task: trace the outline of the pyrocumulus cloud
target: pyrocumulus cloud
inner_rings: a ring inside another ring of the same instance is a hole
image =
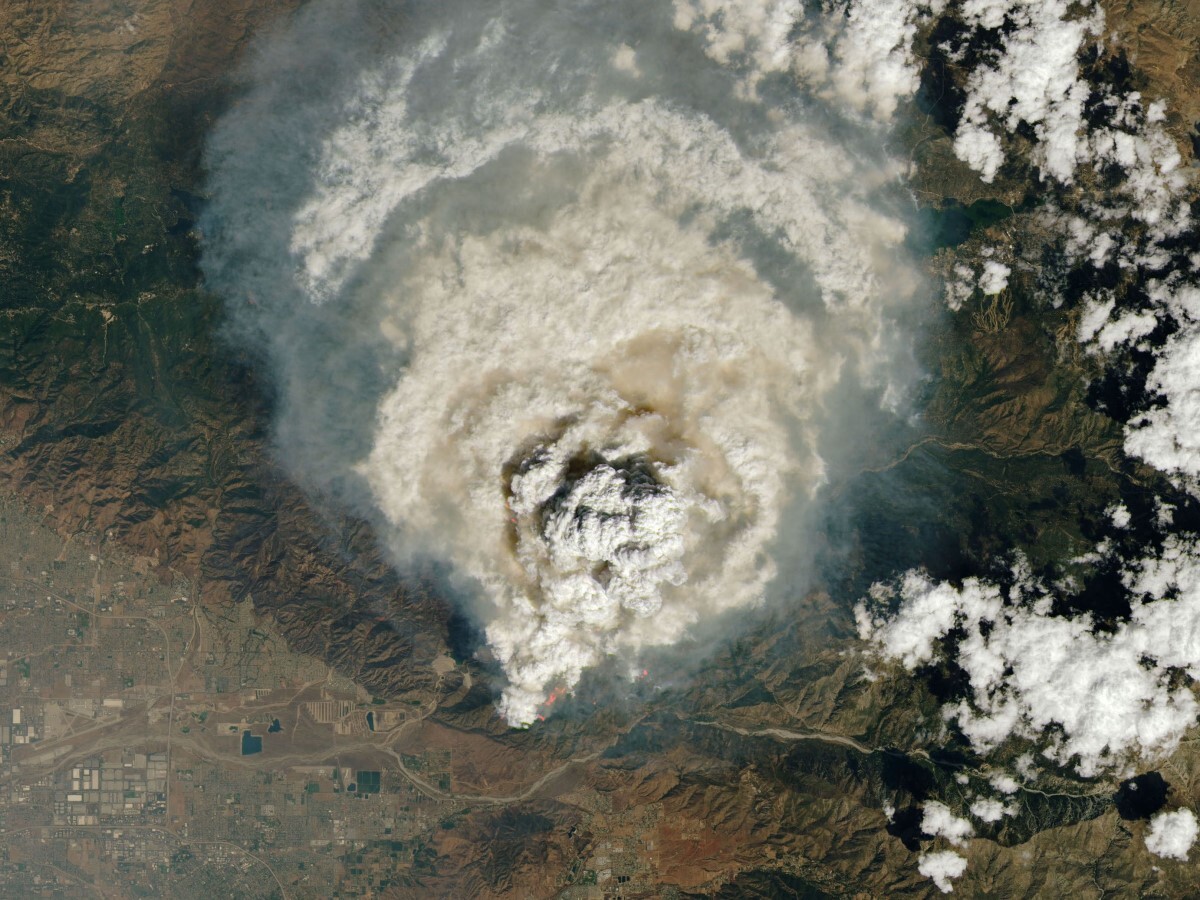
[[[223,119],[210,145],[212,209],[207,226],[206,274],[229,297],[239,333],[258,335],[280,383],[278,443],[302,479],[323,490],[354,483],[380,518],[399,566],[428,556],[448,562],[478,602],[491,651],[506,675],[499,711],[514,725],[534,721],[551,690],[572,689],[588,666],[682,639],[699,621],[760,602],[777,571],[777,552],[788,511],[809,501],[824,479],[829,394],[849,378],[893,399],[901,333],[891,320],[913,297],[916,283],[903,255],[904,225],[879,204],[895,175],[870,145],[870,128],[839,120],[795,86],[787,36],[797,11],[786,3],[746,15],[683,3],[537,3],[509,0],[494,4],[318,4],[259,52],[240,105]]]

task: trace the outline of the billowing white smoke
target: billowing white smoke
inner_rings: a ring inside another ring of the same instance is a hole
[[[702,214],[685,228],[677,220],[698,198],[683,190],[675,208],[665,192],[681,187],[666,179],[644,179],[620,151],[585,178],[579,199],[553,215],[546,229],[517,225],[494,235],[436,239],[396,287],[397,297],[421,297],[417,310],[397,302],[414,355],[406,373],[383,403],[375,450],[362,467],[387,515],[418,533],[449,536],[448,554],[483,585],[498,609],[487,634],[512,683],[503,700],[506,716],[527,722],[556,680],[568,686],[606,653],[645,643],[674,642],[698,616],[754,601],[774,571],[764,548],[777,529],[787,478],[797,472],[814,485],[821,471],[812,450],[796,451],[788,427],[801,420],[830,374],[803,321],[790,313],[728,247],[708,243],[713,224]],[[635,146],[674,137],[647,120]],[[700,172],[674,147],[680,171]]]
[[[898,250],[905,228],[870,204],[891,176],[809,123],[819,115],[786,81],[767,91],[787,29],[773,23],[773,50],[755,33],[727,33],[713,54],[713,36],[736,17],[678,15],[671,2],[543,5],[513,0],[502,4],[408,6],[391,47],[377,48],[343,86],[281,96],[279,59],[304,56],[305,41],[338,41],[330,19],[297,27],[281,52],[261,63],[258,86],[216,133],[210,154],[215,209],[207,263],[210,280],[225,291],[251,285],[259,292],[245,317],[268,334],[283,386],[282,450],[310,460],[305,477],[331,484],[341,471],[358,473],[389,524],[398,561],[433,554],[467,577],[485,601],[487,642],[508,678],[500,712],[515,725],[533,721],[551,689],[572,689],[585,669],[612,655],[678,641],[695,622],[760,601],[775,572],[774,548],[788,506],[820,486],[822,402],[846,372],[886,388],[894,330],[885,316],[913,294],[914,281]],[[323,392],[374,396],[369,417],[313,395]],[[254,205],[269,197],[286,237],[254,223]],[[370,375],[353,375],[355,355],[371,357]],[[245,189],[264,168],[268,186]]]

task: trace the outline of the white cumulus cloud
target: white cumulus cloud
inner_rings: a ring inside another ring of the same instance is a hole
[[[922,875],[932,880],[942,893],[949,893],[953,892],[952,880],[960,877],[965,873],[967,866],[967,859],[952,851],[936,851],[924,853],[919,857],[918,870]]]
[[[1006,804],[999,800],[991,798],[978,798],[972,802],[970,808],[971,814],[982,821],[992,823],[1000,821],[1003,817],[1017,815],[1017,807],[1013,804]]]
[[[930,836],[943,838],[956,847],[965,847],[975,832],[969,820],[954,815],[946,805],[936,801],[929,801],[924,805],[920,831]]]
[[[984,264],[983,271],[980,279],[979,286],[983,293],[990,296],[1002,293],[1008,287],[1008,279],[1011,273],[1010,267],[1000,262],[993,260],[987,260]]]
[[[1189,687],[1174,685],[1171,672],[1183,672],[1193,679],[1200,677],[1200,552],[1186,540],[1171,539],[1162,553],[1130,566],[1125,579],[1134,606],[1131,620],[1110,633],[1096,631],[1089,616],[1068,618],[1051,614],[1052,596],[1019,572],[1013,602],[1006,602],[997,584],[970,578],[959,587],[933,581],[919,572],[909,572],[899,583],[900,606],[892,613],[875,604],[858,605],[859,634],[874,645],[878,653],[911,669],[940,658],[939,641],[957,627],[966,632],[954,650],[953,662],[969,675],[970,695],[943,710],[980,752],[989,752],[1014,735],[1042,741],[1045,755],[1090,777],[1106,770],[1126,771],[1136,758],[1156,760],[1172,752],[1197,718],[1198,705]],[[1053,725],[1062,733],[1047,738]]]
[[[1088,37],[1099,33],[1104,17],[1089,4],[1074,4],[1061,0],[996,0],[964,4],[963,19],[968,25],[993,29],[1007,23],[1000,53],[968,74],[964,112],[955,137],[955,150],[960,157],[979,172],[985,182],[993,181],[1005,158],[997,132],[1013,132],[1022,121],[1031,126],[1039,139],[1033,155],[1043,171],[1062,182],[1071,182],[1076,166],[1086,154],[1086,137],[1082,114],[1089,87],[1078,78],[1078,55]]]
[[[1189,809],[1180,809],[1173,811],[1165,811],[1155,814],[1150,821],[1145,838],[1145,845],[1150,852],[1160,857],[1173,859],[1186,862],[1191,848],[1200,832],[1200,826],[1194,813]]]

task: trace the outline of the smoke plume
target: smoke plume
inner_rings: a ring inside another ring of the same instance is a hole
[[[235,337],[261,349],[278,385],[277,447],[300,481],[374,514],[399,567],[430,557],[449,563],[483,619],[487,641],[507,680],[498,708],[513,725],[533,722],[551,690],[572,689],[584,670],[613,655],[633,660],[639,648],[674,643],[715,615],[759,603],[804,532],[780,527],[813,503],[847,435],[869,433],[870,421],[847,427],[838,397],[848,383],[893,404],[903,386],[905,329],[898,325],[917,289],[894,196],[895,172],[877,149],[878,135],[801,92],[789,71],[793,6],[642,1],[450,3],[315,3],[256,52],[238,104],[220,122],[209,145],[210,194],[204,263],[209,285],[228,298]]]

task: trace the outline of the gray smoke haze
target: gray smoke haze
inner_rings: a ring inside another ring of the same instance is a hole
[[[228,299],[235,339],[260,349],[279,389],[275,444],[298,481],[374,518],[400,569],[434,558],[450,565],[507,679],[499,710],[513,725],[533,722],[551,690],[571,690],[589,666],[679,641],[712,618],[800,588],[810,522],[824,486],[876,431],[890,426],[914,373],[908,350],[920,283],[907,256],[896,169],[880,151],[880,136],[800,91],[785,62],[799,10],[790,3],[695,4],[665,1],[449,3],[316,2],[261,46],[244,76],[243,95],[211,136],[204,264],[208,285]]]

